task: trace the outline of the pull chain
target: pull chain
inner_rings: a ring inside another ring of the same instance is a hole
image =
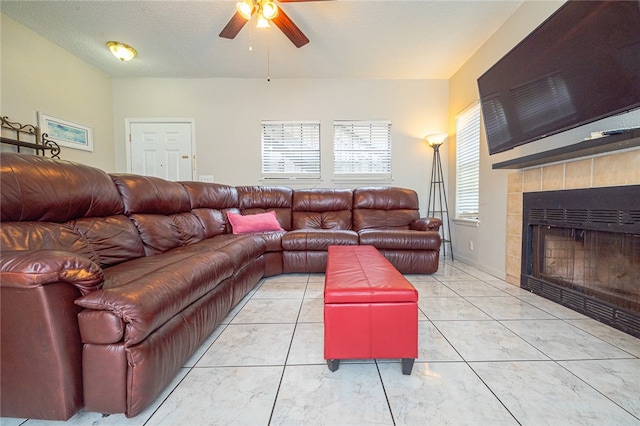
[[[254,19],[251,19],[249,23],[249,41],[250,41],[249,45],[249,49],[250,53],[253,49],[252,46],[252,31],[253,25],[252,20]]]
[[[267,81],[270,82],[270,34],[271,28],[267,28]]]

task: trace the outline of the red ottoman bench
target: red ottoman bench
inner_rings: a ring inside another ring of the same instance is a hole
[[[331,371],[337,371],[341,359],[402,358],[402,374],[409,375],[418,352],[417,320],[418,316],[418,295],[416,290],[375,247],[366,245],[357,246],[329,246],[324,289],[324,356]]]

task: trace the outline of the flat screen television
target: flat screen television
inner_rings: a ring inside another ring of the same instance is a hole
[[[481,104],[490,154],[499,153],[565,130],[640,107],[640,1],[581,1],[573,0],[566,3],[478,79]]]

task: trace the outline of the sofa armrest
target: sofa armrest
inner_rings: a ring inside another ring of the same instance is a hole
[[[57,250],[31,250],[27,251],[10,251],[2,252],[2,258],[0,262],[0,286],[15,288],[31,288],[59,282],[66,282],[76,287],[84,296],[94,290],[99,289],[103,282],[103,271],[97,264],[86,258],[67,251]]]
[[[442,220],[438,218],[420,218],[413,221],[410,225],[410,230],[431,231],[438,231],[442,224]]]

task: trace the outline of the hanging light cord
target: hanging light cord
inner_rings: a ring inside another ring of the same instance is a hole
[[[271,28],[267,28],[267,81],[270,82],[270,36]]]

